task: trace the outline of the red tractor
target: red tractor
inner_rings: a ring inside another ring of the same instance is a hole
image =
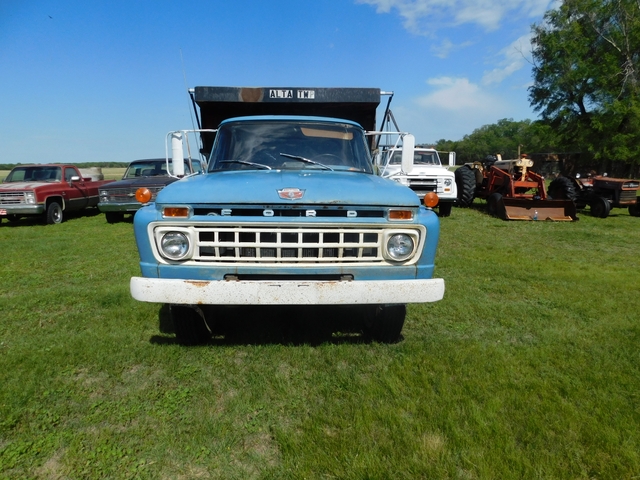
[[[549,184],[549,195],[555,199],[564,199],[574,201],[578,209],[584,209],[588,204],[592,217],[605,218],[609,215],[611,208],[628,208],[629,214],[636,217],[640,216],[640,206],[637,195],[640,188],[640,180],[616,178],[609,177],[605,175],[588,176],[584,178],[558,177]]]
[[[570,199],[552,199],[547,196],[544,180],[542,176],[530,170],[534,162],[522,155],[520,159],[502,160],[499,155],[495,157],[489,157],[483,162],[477,162],[463,165],[455,171],[458,193],[458,204],[462,206],[469,206],[475,197],[484,198],[487,202],[487,208],[489,213],[504,220],[539,220],[572,221],[577,220],[575,203]]]

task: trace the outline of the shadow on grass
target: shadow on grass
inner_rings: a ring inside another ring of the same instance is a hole
[[[205,313],[213,338],[205,345],[286,345],[290,346],[330,344],[353,344],[370,343],[372,339],[362,334],[363,315],[362,310],[357,308],[316,305],[317,306],[248,306],[226,307],[209,307]],[[167,306],[162,306],[158,312],[159,329],[164,335],[154,335],[149,341],[154,344],[163,345],[179,344],[176,338],[170,334],[174,333],[173,323]]]
[[[9,227],[11,228],[24,227],[36,225],[47,225],[45,215],[41,214],[42,215],[37,215],[19,216],[11,215],[8,217],[2,217],[0,227],[5,228]],[[89,208],[79,211],[63,211],[63,222],[73,221],[85,217],[94,217],[102,214],[97,208]]]

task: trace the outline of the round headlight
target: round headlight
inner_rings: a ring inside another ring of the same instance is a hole
[[[161,238],[161,249],[164,256],[173,260],[179,260],[185,257],[189,250],[189,241],[186,235],[180,232],[168,232]]]
[[[444,184],[446,186],[451,186],[452,184],[452,180],[450,178],[446,178],[448,179],[445,179]]]
[[[390,237],[387,243],[387,252],[392,259],[398,261],[403,261],[410,257],[414,249],[414,242],[410,235],[399,233],[401,234],[396,234]]]

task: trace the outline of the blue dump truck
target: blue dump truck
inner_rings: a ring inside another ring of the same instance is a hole
[[[331,330],[358,332],[375,341],[396,342],[401,338],[408,303],[434,302],[444,298],[444,279],[433,278],[440,220],[409,188],[374,174],[371,151],[376,135],[366,135],[365,129],[375,131],[375,113],[383,93],[379,89],[341,88],[265,88],[197,87],[190,91],[201,131],[201,150],[208,158],[207,173],[178,180],[159,192],[154,202],[143,206],[134,217],[134,231],[140,258],[141,276],[131,278],[130,289],[134,299],[168,306],[178,342],[188,345],[205,343],[243,315],[269,315],[277,307],[279,317],[305,320],[320,315],[319,322]],[[411,135],[403,135],[403,168],[411,169],[415,141]],[[179,163],[182,147],[173,143],[174,164]]]

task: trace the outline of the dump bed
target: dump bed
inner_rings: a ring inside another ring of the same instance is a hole
[[[322,88],[278,87],[195,87],[190,93],[194,104],[200,109],[198,123],[202,129],[216,129],[223,120],[234,117],[258,115],[297,115],[341,118],[357,122],[366,130],[376,130],[376,110],[380,102],[381,90],[377,88]],[[211,150],[215,136],[211,133],[204,133],[202,153],[208,156]]]

